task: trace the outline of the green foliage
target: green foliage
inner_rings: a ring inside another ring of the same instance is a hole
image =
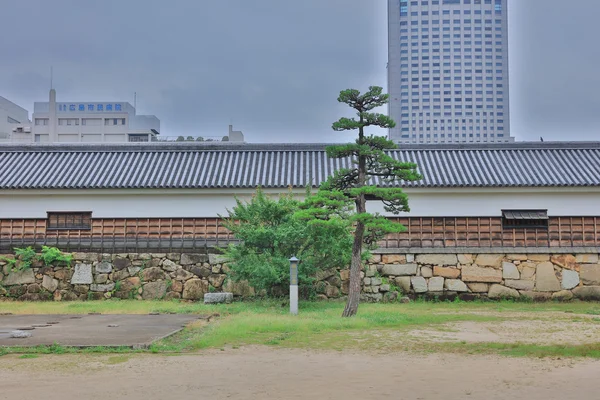
[[[61,252],[58,248],[54,247],[42,246],[42,249],[40,257],[46,266],[52,265],[54,263],[62,263],[70,266],[72,259],[72,255],[70,254]]]
[[[22,271],[31,268],[32,264],[38,261],[42,261],[47,266],[57,262],[63,263],[69,266],[72,260],[72,255],[67,253],[63,253],[58,249],[54,247],[42,246],[42,251],[39,256],[33,248],[30,246],[25,248],[14,248],[15,257],[14,259],[5,257],[0,258],[3,261],[7,262],[13,271]]]
[[[301,260],[299,267],[299,286],[310,285],[317,270],[348,265],[352,241],[349,231],[351,221],[345,217],[343,208],[338,207],[324,219],[315,219],[307,223],[301,216],[301,202],[293,198],[291,193],[280,195],[278,199],[269,198],[259,187],[250,202],[243,202],[239,200],[233,210],[229,210],[229,216],[225,224],[242,243],[228,247],[226,254],[229,259],[230,277],[234,280],[248,280],[250,284],[258,290],[265,289],[271,295],[274,287],[289,285],[289,258],[294,255]],[[307,202],[321,204],[318,199],[314,197],[307,191]]]
[[[5,261],[10,267],[12,271],[22,271],[31,268],[32,264],[37,260],[37,255],[34,249],[30,246],[25,248],[14,248],[15,257],[14,259],[5,257],[2,257],[2,261]]]
[[[361,95],[358,90],[352,89],[341,91],[338,100],[356,111],[357,118],[341,118],[331,126],[334,131],[358,130],[358,137],[354,143],[332,146],[326,149],[329,158],[349,159],[353,167],[338,170],[321,185],[315,202],[304,210],[302,217],[308,221],[315,220],[321,223],[336,215],[336,207],[345,211],[354,204],[356,212],[350,219],[352,223],[354,239],[352,253],[356,255],[362,254],[364,244],[369,248],[375,248],[378,241],[388,234],[402,232],[405,228],[377,214],[367,213],[366,201],[381,201],[386,211],[395,214],[409,211],[408,198],[400,188],[403,182],[421,180],[416,164],[396,160],[384,151],[396,148],[395,144],[384,137],[365,136],[365,128],[373,126],[383,128],[395,128],[395,122],[385,115],[371,111],[386,104],[389,97],[381,87],[371,86],[367,92]],[[351,284],[347,307],[344,312],[344,316],[352,316],[357,313],[359,294],[356,284]],[[356,271],[360,270],[360,257],[356,256],[351,261],[351,279],[358,279]]]

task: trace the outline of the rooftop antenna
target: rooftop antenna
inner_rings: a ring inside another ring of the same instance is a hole
[[[137,113],[137,92],[134,92],[134,107],[136,110]]]

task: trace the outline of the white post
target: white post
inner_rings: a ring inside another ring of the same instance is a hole
[[[293,316],[298,314],[298,285],[290,285],[290,312]]]
[[[295,257],[289,258],[290,264],[290,312],[293,316],[298,314],[298,264],[299,260]]]

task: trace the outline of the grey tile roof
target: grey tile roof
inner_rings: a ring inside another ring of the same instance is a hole
[[[253,188],[259,185],[268,188],[303,187],[310,183],[317,185],[339,167],[349,167],[349,160],[335,160],[327,158],[323,144],[216,145],[196,144],[158,145],[146,144],[142,145],[41,145],[0,146],[0,189],[90,189],[149,188]],[[402,183],[406,187],[581,187],[600,186],[600,142],[562,143],[545,142],[489,145],[413,145],[390,151],[390,155],[398,160],[415,162],[424,178],[418,182]]]

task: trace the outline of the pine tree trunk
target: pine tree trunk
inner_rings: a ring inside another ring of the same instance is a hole
[[[362,246],[364,230],[364,223],[358,222],[356,228],[352,252],[352,256],[350,270],[350,276],[348,300],[342,316],[345,317],[351,317],[357,314],[360,299],[361,289],[361,278],[360,274],[361,270],[361,264]]]

